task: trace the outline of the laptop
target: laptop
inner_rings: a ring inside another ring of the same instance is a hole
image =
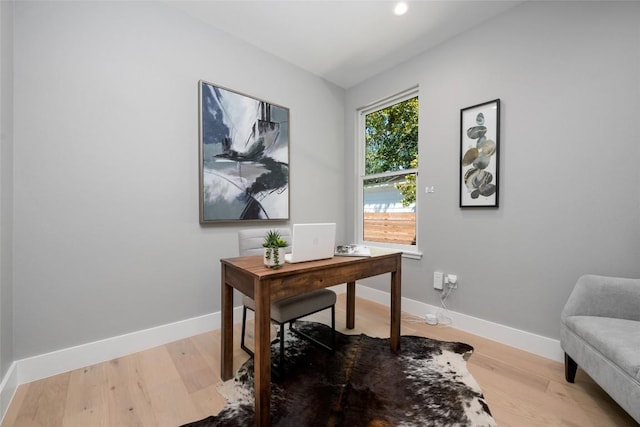
[[[292,252],[285,255],[285,261],[291,263],[295,263],[330,258],[334,256],[335,245],[336,223],[310,223],[308,224],[293,224],[293,229],[291,243]]]

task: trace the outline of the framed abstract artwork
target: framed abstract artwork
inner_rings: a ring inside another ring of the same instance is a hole
[[[199,81],[199,215],[201,224],[236,221],[289,220],[289,109],[206,82]]]
[[[460,161],[459,204],[460,208],[473,207],[498,207],[499,179],[498,181],[499,165],[500,119],[500,98],[484,103],[461,109],[460,118]]]

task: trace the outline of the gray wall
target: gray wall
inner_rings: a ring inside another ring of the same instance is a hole
[[[13,263],[12,259],[13,233],[13,126],[13,2],[0,1],[0,132],[0,382],[6,373],[13,360]]]
[[[237,255],[237,230],[248,225],[199,226],[198,221],[198,158],[197,82],[200,78],[290,108],[291,222],[331,221],[339,223],[338,238],[344,235],[343,145],[345,91],[270,55],[231,38],[159,2],[19,2],[15,4],[15,154],[15,264],[15,359],[219,311],[219,258]]]
[[[203,79],[291,108],[291,221],[337,221],[339,241],[349,241],[354,234],[353,149],[355,108],[419,83],[421,102],[419,186],[434,185],[436,192],[420,199],[418,207],[421,261],[405,260],[403,296],[436,305],[440,302],[430,282],[434,269],[459,274],[461,286],[448,303],[452,310],[556,338],[559,313],[577,277],[586,272],[639,277],[640,230],[639,151],[636,120],[640,115],[640,11],[638,3],[529,2],[347,92],[225,35],[158,2],[17,2],[12,36],[6,25],[8,2],[0,2],[2,17],[2,211],[0,322],[2,373],[13,360],[220,310],[218,258],[235,255],[237,225],[202,227],[197,223],[197,80]],[[498,97],[503,100],[500,209],[463,211],[458,208],[459,109]],[[385,290],[386,280],[366,282]],[[10,107],[13,78],[13,112]]]
[[[493,20],[463,34],[414,59],[347,91],[345,139],[354,140],[356,108],[419,83],[420,87],[420,161],[418,219],[419,245],[425,256],[420,261],[405,260],[403,266],[403,296],[439,306],[439,293],[431,288],[434,269],[459,275],[459,288],[451,297],[447,306],[452,310],[557,339],[559,314],[578,276],[587,273],[640,277],[640,184],[638,120],[640,113],[640,2],[526,2]],[[459,109],[496,98],[501,99],[500,209],[462,210],[458,207],[459,137]],[[345,146],[347,177],[353,176],[354,154],[352,143]],[[345,193],[349,216],[355,212],[352,186]],[[371,280],[369,285],[385,289],[386,282]],[[424,195],[426,185],[435,186],[434,194]]]

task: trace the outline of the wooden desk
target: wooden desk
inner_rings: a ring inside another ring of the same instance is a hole
[[[248,256],[221,260],[221,294],[222,312],[221,327],[222,331],[221,350],[221,376],[224,381],[230,379],[233,375],[233,287],[255,300],[255,356],[254,365],[256,426],[266,426],[270,425],[270,379],[271,375],[270,346],[270,311],[271,301],[307,292],[315,289],[347,283],[347,309],[346,320],[347,328],[353,329],[355,325],[355,281],[360,279],[391,272],[390,292],[391,296],[390,343],[391,351],[398,352],[400,347],[401,295],[401,252],[372,250],[372,257],[335,257],[331,259],[284,265],[279,269],[273,270],[263,266],[262,256]]]

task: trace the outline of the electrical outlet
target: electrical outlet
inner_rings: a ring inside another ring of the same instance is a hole
[[[443,289],[443,282],[444,274],[441,272],[434,272],[433,281],[433,285],[434,289],[441,290]]]
[[[457,275],[449,274],[448,273],[445,277],[445,282],[449,288],[456,289],[458,286],[458,280]]]

